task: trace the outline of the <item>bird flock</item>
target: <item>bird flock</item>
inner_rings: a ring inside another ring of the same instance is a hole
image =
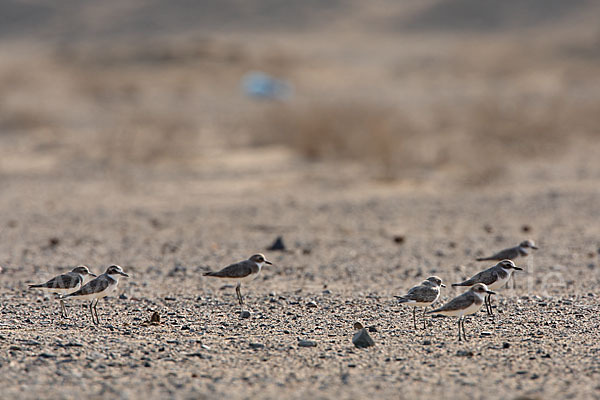
[[[464,328],[464,318],[479,311],[484,304],[489,315],[493,315],[491,296],[495,294],[494,290],[501,288],[509,281],[514,271],[523,270],[514,264],[514,259],[528,255],[531,249],[537,249],[533,240],[527,240],[514,247],[502,250],[488,257],[477,258],[477,261],[500,261],[493,266],[478,273],[465,281],[452,284],[452,286],[469,287],[467,291],[452,299],[441,307],[426,312],[428,307],[433,305],[440,297],[441,288],[446,287],[441,278],[436,276],[429,277],[421,283],[409,289],[405,295],[396,296],[399,304],[413,307],[413,326],[416,331],[416,307],[423,307],[423,328],[426,328],[425,315],[434,314],[458,317],[458,340],[468,340]],[[69,317],[63,301],[68,299],[91,300],[88,306],[93,323],[97,325],[100,323],[97,310],[98,301],[116,290],[120,277],[129,277],[119,265],[110,265],[103,274],[97,276],[91,272],[87,266],[81,265],[68,272],[57,276],[44,283],[38,284],[30,284],[29,287],[55,293],[59,296],[62,317]],[[236,281],[236,295],[240,306],[245,305],[241,291],[241,284],[257,277],[265,264],[272,265],[263,254],[258,253],[245,260],[229,265],[218,271],[205,272],[204,276]]]

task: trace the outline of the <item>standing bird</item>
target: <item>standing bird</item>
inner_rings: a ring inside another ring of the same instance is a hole
[[[488,257],[483,257],[475,259],[478,261],[500,261],[506,259],[512,260],[513,261],[519,257],[525,257],[530,253],[530,249],[537,250],[538,248],[535,244],[533,240],[525,240],[518,245],[514,247],[504,249]],[[514,289],[516,285],[514,276],[512,276],[512,286]]]
[[[481,307],[484,302],[484,297],[485,295],[489,296],[496,293],[488,289],[488,288],[484,283],[477,283],[471,287],[468,291],[456,297],[443,306],[434,310],[428,312],[428,314],[440,314],[448,316],[458,316],[458,327],[459,341],[461,341],[461,324],[462,326],[462,335],[465,341],[467,338],[464,328],[464,316],[476,313]]]
[[[507,259],[499,262],[492,267],[480,272],[466,281],[452,284],[452,286],[472,286],[479,283],[482,283],[486,285],[491,289],[497,289],[503,287],[509,279],[514,270],[522,270],[522,268],[516,266],[513,261]],[[491,296],[487,295],[486,298],[486,310],[489,315],[493,315],[491,303]]]
[[[260,272],[263,265],[266,264],[272,265],[272,263],[266,259],[263,254],[258,253],[251,256],[249,259],[232,264],[216,272],[208,272],[204,273],[204,276],[208,276],[220,278],[237,280],[236,291],[237,297],[241,307],[244,303],[240,288],[243,281],[249,281],[255,279]]]
[[[412,287],[404,296],[394,296],[399,299],[399,303],[408,305],[413,307],[413,326],[416,331],[416,307],[424,307],[423,312],[423,323],[424,329],[426,328],[425,321],[425,309],[439,299],[440,293],[440,287],[447,287],[442,283],[442,279],[436,276],[431,276],[424,281],[419,285]]]
[[[99,324],[99,320],[96,307],[100,299],[105,297],[115,290],[116,290],[120,276],[130,277],[129,275],[123,272],[122,268],[117,265],[112,265],[107,268],[106,272],[84,285],[82,288],[75,292],[69,294],[64,298],[73,297],[84,300],[91,300],[89,307],[92,318],[92,322],[97,325]],[[95,313],[95,320],[94,317],[94,311]],[[96,301],[94,306],[94,300]]]
[[[518,245],[514,247],[504,249],[488,257],[483,257],[475,259],[478,261],[499,261],[507,259],[513,261],[519,257],[524,257],[528,255],[531,249],[536,250],[538,249],[533,240],[525,240]]]
[[[69,272],[64,274],[59,275],[42,284],[30,284],[28,288],[38,288],[46,291],[63,295],[72,293],[78,290],[93,277],[97,276],[90,272],[88,266],[81,265],[74,268]],[[65,319],[68,315],[62,298],[60,298],[61,315]]]

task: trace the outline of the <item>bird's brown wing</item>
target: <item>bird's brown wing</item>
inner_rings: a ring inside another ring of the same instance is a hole
[[[88,295],[90,294],[97,293],[101,292],[108,288],[108,286],[112,283],[111,279],[104,275],[102,275],[97,278],[89,282],[77,291],[68,295],[67,297]]]
[[[55,277],[51,279],[45,283],[37,285],[30,285],[30,287],[44,288],[55,289],[65,289],[74,288],[81,283],[81,277],[77,274],[73,274],[67,273]]]
[[[477,274],[469,279],[465,281],[460,283],[454,284],[451,286],[471,286],[477,283],[483,283],[489,285],[494,282],[498,279],[498,275],[496,270],[492,267]]]
[[[461,310],[466,308],[472,304],[476,300],[475,297],[476,295],[471,292],[472,291],[468,291],[453,299],[448,303],[441,307],[431,311],[428,313],[433,313],[445,311],[452,311]]]
[[[210,276],[226,278],[243,278],[249,275],[253,272],[252,264],[250,264],[254,262],[247,260],[241,262],[229,265],[221,270],[216,272],[210,272],[205,274],[206,276]]]
[[[418,302],[431,302],[435,300],[439,293],[433,288],[428,286],[423,285],[419,285],[412,288],[408,291],[406,295],[400,297],[407,300],[412,300]]]

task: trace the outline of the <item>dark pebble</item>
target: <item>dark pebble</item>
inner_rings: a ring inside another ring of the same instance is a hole
[[[377,328],[374,326],[371,326],[367,327],[367,328],[369,332],[375,333],[377,332]]]
[[[128,299],[127,295],[123,293],[124,294],[119,295],[119,299],[124,300]]]
[[[458,350],[456,354],[456,356],[463,357],[471,357],[475,354],[471,351],[467,350]]]
[[[395,235],[393,239],[396,244],[401,244],[405,242],[405,236],[401,235]]]
[[[250,315],[251,315],[249,311],[243,310],[245,311],[241,311],[240,316],[240,317],[245,319],[250,317]]]
[[[317,345],[318,344],[314,341],[306,340],[299,340],[298,342],[298,346],[301,347],[316,347]]]
[[[430,340],[425,340],[424,342],[423,340],[423,345],[430,345],[432,344]]]
[[[502,345],[503,350],[504,349],[508,349],[510,346],[510,344],[506,342],[505,341]]]
[[[367,329],[362,328],[355,333],[352,339],[352,342],[356,347],[361,348],[365,348],[370,347],[375,345],[374,341],[373,340],[368,333]]]
[[[286,249],[285,244],[284,246],[283,238],[282,236],[278,236],[272,244],[272,245],[267,248],[267,250],[272,251],[285,251]]]
[[[265,347],[265,345],[261,343],[249,343],[249,347],[253,349],[261,349]]]

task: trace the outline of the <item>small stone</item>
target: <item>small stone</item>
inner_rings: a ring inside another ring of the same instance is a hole
[[[301,347],[316,347],[317,345],[318,344],[314,341],[306,340],[299,340],[298,342],[298,346]]]
[[[510,344],[506,342],[505,341],[502,345],[503,350],[504,349],[508,349],[510,346]]]
[[[456,354],[456,356],[463,357],[471,357],[474,355],[472,351],[468,350],[458,350]]]
[[[283,242],[283,238],[282,236],[278,236],[275,240],[272,245],[267,248],[267,250],[272,251],[284,251],[287,249],[286,248]]]
[[[119,299],[124,300],[128,299],[128,296],[126,294],[122,293],[123,294],[119,295]]]
[[[528,373],[528,371],[524,370],[520,370],[515,373],[519,375],[524,375]]]
[[[53,354],[47,353],[42,353],[37,356],[40,358],[56,358],[57,356]]]
[[[394,242],[397,244],[403,244],[405,241],[405,236],[403,235],[395,235],[393,238]]]
[[[318,306],[316,302],[312,301],[308,302],[306,306],[309,308],[317,308]]]
[[[493,334],[492,332],[486,331],[482,331],[480,334],[481,337],[485,337],[492,336]]]
[[[168,296],[164,297],[164,300],[169,301],[176,301],[177,299],[175,297],[171,296]]]
[[[527,233],[531,231],[531,227],[529,225],[525,224],[523,226],[522,224],[521,230],[522,232]]]
[[[261,349],[265,347],[265,345],[261,343],[249,343],[249,347],[253,349]]]
[[[249,311],[243,310],[245,311],[241,311],[240,316],[241,318],[246,319],[250,317],[251,315]]]
[[[181,327],[181,330],[190,330],[190,326],[189,325],[185,325]]]
[[[149,361],[145,361],[143,365],[143,366],[148,368],[151,367],[151,363]]]
[[[328,289],[326,289],[322,291],[322,293],[323,295],[327,295],[331,294],[331,291]]]
[[[150,321],[151,324],[160,324],[160,314],[159,316],[158,312],[154,312],[151,316]]]
[[[374,326],[371,326],[367,327],[368,331],[372,333],[376,333],[377,332],[377,328]]]
[[[423,340],[423,345],[431,345],[432,342],[429,340],[425,340],[424,342]]]
[[[374,341],[373,340],[368,333],[367,329],[362,328],[357,331],[354,335],[352,339],[352,343],[358,348],[365,348],[370,347],[375,345]]]

